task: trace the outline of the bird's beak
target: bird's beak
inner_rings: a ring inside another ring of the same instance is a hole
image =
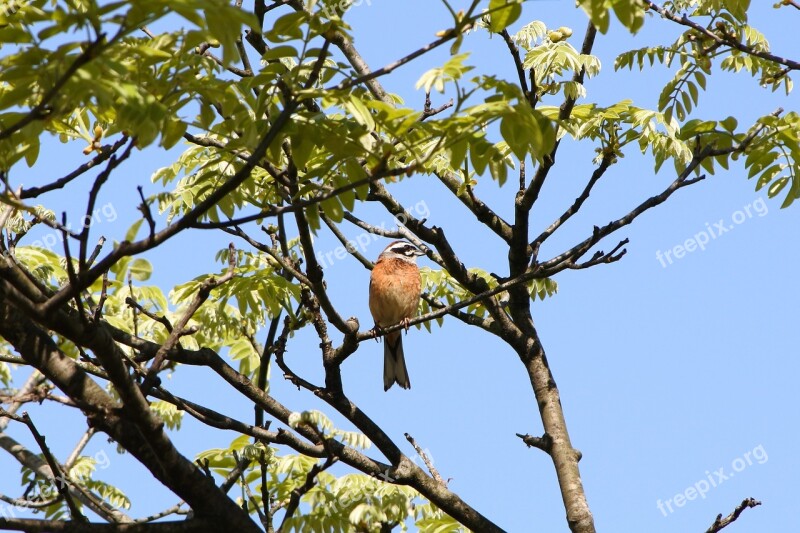
[[[418,249],[413,253],[418,256],[425,256],[426,254],[426,252],[419,249]]]

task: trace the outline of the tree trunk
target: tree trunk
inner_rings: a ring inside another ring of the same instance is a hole
[[[529,348],[523,359],[534,389],[545,433],[546,450],[551,457],[555,468],[570,530],[574,533],[596,533],[593,517],[588,505],[581,479],[578,463],[580,459],[580,452],[573,448],[569,436],[557,386],[550,370],[544,350],[537,333],[534,328]]]

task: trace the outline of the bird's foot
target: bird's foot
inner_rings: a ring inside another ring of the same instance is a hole
[[[368,331],[376,341],[376,342],[380,342],[380,340],[379,336],[383,334],[383,328],[382,328],[376,323],[372,329]]]

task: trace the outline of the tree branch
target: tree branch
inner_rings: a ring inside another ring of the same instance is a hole
[[[24,531],[30,533],[77,533],[81,532],[94,533],[204,533],[215,529],[214,522],[201,518],[193,518],[188,520],[144,523],[114,524],[98,523],[86,523],[56,520],[42,520],[19,518],[10,518],[0,517],[0,529]]]
[[[18,195],[20,199],[35,198],[45,193],[62,188],[75,179],[94,167],[106,161],[120,149],[129,139],[127,135],[121,135],[123,136],[112,145],[104,145],[99,154],[89,161],[83,164],[71,173],[48,184],[40,187],[32,187],[22,190]]]
[[[225,283],[233,278],[236,265],[236,250],[232,242],[228,248],[228,268],[225,274],[217,278],[212,276],[205,279],[201,285],[194,298],[173,328],[168,337],[155,356],[141,387],[142,395],[146,396],[153,385],[162,366],[168,352],[176,346],[189,321],[210,295],[211,290]]]
[[[18,420],[27,426],[41,450],[44,457],[54,475],[54,483],[59,494],[65,501],[69,510],[71,519],[79,523],[89,522],[76,504],[69,490],[70,482],[68,474],[58,463],[46,443],[45,439],[40,433],[26,411]]]
[[[767,52],[758,50],[745,44],[726,32],[720,35],[693,21],[685,14],[679,16],[650,1],[646,2],[648,8],[660,14],[663,18],[680,25],[691,28],[708,38],[719,44],[725,45],[750,55],[764,59],[777,64],[783,65],[790,70],[800,70],[800,63],[791,59],[783,57]]]
[[[523,209],[530,210],[538,198],[542,188],[550,170],[555,163],[556,158],[556,154],[560,145],[560,140],[557,140],[551,152],[546,156],[534,175],[521,200],[521,205]],[[581,54],[587,55],[591,54],[597,31],[594,25],[589,21],[586,31],[581,49]],[[566,97],[559,110],[559,120],[564,121],[569,118],[576,102],[576,97]],[[582,84],[585,76],[585,69],[583,66],[580,71],[574,74],[572,81]]]
[[[76,402],[86,413],[90,424],[109,434],[150,470],[157,479],[187,502],[198,514],[225,527],[233,526],[245,531],[257,531],[255,524],[192,463],[178,453],[163,431],[163,423],[154,417],[140,395],[133,397],[139,392],[122,364],[123,357],[108,331],[101,325],[88,332],[76,316],[59,312],[45,319],[51,329],[78,344],[90,347],[104,364],[124,403],[122,408],[78,367],[73,360],[61,353],[48,333],[34,325],[19,312],[19,306],[9,304],[9,285],[2,275],[6,269],[0,267],[0,335],[13,345],[22,356]]]
[[[744,510],[748,508],[753,508],[761,505],[761,502],[751,498],[747,498],[740,503],[734,510],[734,511],[727,516],[723,518],[722,514],[719,514],[712,525],[706,530],[706,533],[717,533],[738,519]]]

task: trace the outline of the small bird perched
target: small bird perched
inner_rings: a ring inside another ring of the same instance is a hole
[[[416,313],[419,301],[421,285],[419,270],[416,264],[416,258],[426,254],[410,243],[403,241],[395,241],[388,245],[379,256],[371,274],[369,290],[369,307],[375,323],[375,331],[402,323],[408,330],[408,322]],[[394,383],[405,389],[411,388],[403,352],[401,332],[397,330],[385,335],[384,354],[384,389],[388,390]]]

